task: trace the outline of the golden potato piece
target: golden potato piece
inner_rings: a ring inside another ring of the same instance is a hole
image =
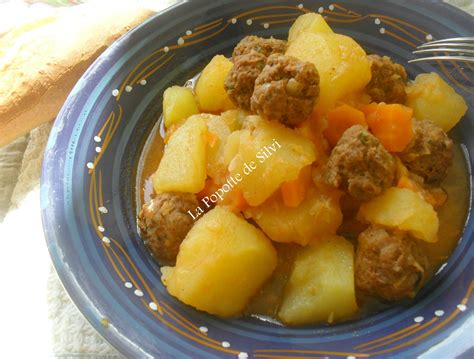
[[[265,120],[258,116],[250,116],[246,118],[244,128],[234,132],[229,136],[225,151],[225,158],[230,174],[233,178],[240,176],[241,180],[237,186],[242,190],[244,198],[250,205],[255,206],[262,204],[284,182],[296,179],[301,169],[311,164],[316,158],[315,148],[312,142],[290,129],[279,123]]]
[[[163,96],[163,108],[164,124],[167,129],[172,125],[177,125],[186,119],[190,116],[199,112],[193,93],[191,89],[179,86],[173,86],[165,89]]]
[[[286,54],[297,58],[301,60],[314,63],[319,73],[320,79],[320,95],[317,107],[319,111],[324,112],[331,107],[335,105],[336,101],[350,94],[363,90],[371,79],[371,64],[363,48],[350,37],[334,33],[310,32],[301,32],[289,45]]]
[[[240,315],[244,310],[249,301],[273,272],[277,265],[277,253],[270,241],[262,232],[229,210],[218,206],[199,219],[181,244],[175,267],[162,267],[162,280],[170,294],[187,304],[204,311],[224,317],[230,317]]]
[[[331,323],[335,320],[346,318],[357,312],[358,308],[356,303],[354,277],[354,248],[350,242],[339,236],[328,236],[310,245],[301,249],[296,258],[293,269],[286,287],[282,303],[278,314],[280,319],[287,325],[299,325],[325,321]]]
[[[280,198],[271,198],[260,206],[249,208],[245,213],[246,217],[252,218],[265,233],[273,240],[277,242],[293,242],[302,245],[306,245],[311,242],[316,241],[324,235],[335,234],[342,221],[342,214],[339,204],[339,196],[336,192],[326,193],[317,189],[311,189],[302,203],[297,208],[290,208],[284,205]]]
[[[299,34],[303,32],[321,33],[333,33],[333,31],[324,19],[320,14],[312,13],[308,13],[298,17],[290,28],[289,30],[288,41],[289,42],[293,41]]]
[[[439,224],[438,217],[432,206],[426,202],[416,193],[407,189],[392,187],[387,190],[381,195],[368,202],[364,203],[360,208],[358,215],[360,219],[373,224],[377,224],[401,230],[407,231],[414,237],[432,243],[437,241],[437,235]]]
[[[429,120],[437,125],[447,132],[457,124],[467,111],[467,105],[463,98],[447,83],[436,73],[427,73],[418,75],[413,83],[409,84],[406,90],[407,94],[407,100],[406,105],[414,109],[414,117],[419,120]]]
[[[206,114],[202,114],[203,118],[205,118],[208,129],[209,136],[207,146],[207,172],[208,176],[214,179],[218,184],[220,180],[224,179],[227,173],[227,167],[224,161],[224,150],[227,139],[231,132],[229,126],[224,119],[220,116]]]
[[[224,82],[227,75],[233,65],[232,62],[222,55],[216,55],[203,70],[195,88],[196,99],[198,103],[199,107],[202,112],[208,112],[217,113],[235,108],[227,94],[224,87]]]
[[[164,149],[164,153],[158,168],[154,174],[152,179],[155,192],[183,192],[196,193],[202,190],[204,187],[206,176],[206,138],[208,132],[205,119],[200,115],[193,115],[186,120],[171,136],[168,143]]]

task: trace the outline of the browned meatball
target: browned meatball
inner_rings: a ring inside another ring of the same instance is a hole
[[[390,301],[406,298],[412,298],[426,277],[428,263],[428,259],[415,240],[411,238],[403,232],[386,230],[380,227],[371,226],[359,235],[355,263],[355,278],[357,288],[371,295],[377,296]]]
[[[357,199],[362,200],[368,200],[380,194],[391,185],[394,180],[396,168],[396,163],[394,159],[371,133],[361,125],[355,125],[345,131],[330,155],[325,171],[325,181],[329,184],[333,186],[344,190]]]
[[[251,110],[271,120],[279,121],[288,126],[295,126],[304,121],[312,112],[317,98],[319,94],[319,75],[317,69],[313,64],[301,61],[295,58],[283,55],[275,54],[268,57],[266,66],[258,77],[255,83],[255,88],[251,100]]]
[[[247,54],[241,55],[234,58],[234,64],[231,70],[227,76],[224,85],[228,95],[235,104],[244,109],[250,110],[250,99],[253,93],[256,80],[266,64],[266,57],[262,54],[253,51]]]
[[[148,203],[144,204],[138,216],[138,224],[145,244],[157,259],[163,262],[163,264],[174,264],[179,250],[179,246],[193,225],[193,218],[186,212],[195,210],[198,206],[198,202],[193,194],[185,193],[170,193],[157,193]]]
[[[256,36],[252,35],[245,37],[238,43],[234,49],[233,54],[234,59],[239,56],[253,52],[257,52],[262,54],[267,57],[273,54],[278,53],[282,54],[285,53],[287,46],[287,41],[271,38],[263,38]]]
[[[449,167],[451,166],[453,155],[453,142],[441,128],[429,121],[424,120],[422,121],[414,121],[413,129],[414,133],[413,138],[404,151],[399,154],[400,158],[407,168],[414,173],[422,177],[427,183],[435,183],[439,182],[445,178]]]
[[[372,73],[372,78],[367,87],[367,93],[371,96],[373,101],[377,102],[394,103],[404,104],[406,97],[405,87],[407,80],[407,74],[405,69],[402,65],[392,62],[388,56],[369,55],[369,57],[372,61],[371,69]]]

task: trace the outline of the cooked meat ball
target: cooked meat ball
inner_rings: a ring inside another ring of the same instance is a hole
[[[301,61],[292,57],[278,54],[275,54],[268,57],[266,66],[258,77],[255,83],[255,88],[251,100],[251,110],[271,120],[279,121],[288,126],[296,126],[307,118],[312,112],[317,98],[319,94],[319,75],[317,69],[313,64]]]
[[[325,181],[332,186],[343,189],[353,197],[360,200],[368,200],[382,193],[386,188],[390,187],[394,180],[396,168],[396,163],[394,159],[371,133],[361,125],[355,125],[345,131],[330,155],[325,171]]]
[[[405,87],[407,80],[407,74],[405,69],[402,65],[392,62],[388,56],[369,55],[369,57],[372,61],[371,70],[372,74],[372,78],[367,87],[367,92],[372,98],[373,102],[397,103],[404,104],[406,97]]]
[[[234,64],[225,81],[225,88],[229,96],[234,103],[243,109],[250,110],[250,99],[254,91],[255,81],[265,66],[267,57],[262,54],[253,51],[249,53],[238,56],[234,58]]]
[[[245,37],[238,43],[234,49],[233,54],[234,59],[239,56],[253,52],[262,53],[266,58],[272,54],[280,53],[281,54],[285,53],[287,46],[287,41],[271,38],[263,38],[256,36],[252,35]]]
[[[435,183],[439,182],[445,178],[449,167],[451,166],[453,155],[453,142],[441,128],[429,121],[424,120],[422,121],[414,121],[413,129],[414,133],[413,138],[404,151],[399,154],[400,158],[407,168],[414,173],[420,176],[428,183]]]
[[[198,206],[198,202],[193,194],[185,193],[174,193],[170,192],[156,194],[149,202],[143,205],[138,217],[138,223],[142,237],[146,245],[156,258],[166,264],[174,264],[179,250],[179,246],[193,225],[193,218],[186,212],[195,210]]]
[[[428,265],[428,259],[416,241],[402,232],[386,230],[380,227],[371,226],[359,235],[355,263],[355,274],[356,286],[368,294],[377,296],[390,301],[412,298],[426,277]]]

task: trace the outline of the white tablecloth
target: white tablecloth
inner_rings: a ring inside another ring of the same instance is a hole
[[[0,149],[0,283],[1,289],[0,312],[0,324],[1,332],[0,357],[11,358],[44,358],[53,356],[64,358],[121,358],[120,354],[100,337],[82,316],[66,294],[51,265],[44,239],[41,224],[39,198],[39,180],[43,150],[52,124],[46,124],[34,130],[28,135]],[[474,15],[474,0],[451,0],[448,2],[456,5]],[[159,0],[158,8],[165,2]],[[157,1],[149,0],[156,6]]]

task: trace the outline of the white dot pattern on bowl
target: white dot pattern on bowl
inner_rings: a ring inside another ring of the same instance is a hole
[[[158,304],[155,302],[149,302],[148,305],[151,310],[158,311]],[[249,354],[245,352],[241,352],[236,355],[240,359],[249,359]],[[440,309],[434,311],[434,315],[437,317],[441,317],[445,315],[445,311]],[[412,319],[417,323],[421,323],[425,321],[424,316],[417,316]],[[144,293],[139,289],[136,289],[132,292],[138,297],[143,297]],[[220,345],[224,348],[231,348],[231,343],[227,341],[222,341]],[[466,305],[461,303],[457,305],[457,309],[462,312],[466,311]],[[108,245],[112,242],[108,237],[102,235],[101,240]],[[127,281],[123,283],[126,288],[131,289],[134,287],[132,283]],[[177,41],[177,45],[182,45],[186,42],[183,37],[179,37]],[[107,207],[99,207],[98,211],[104,214],[108,213]],[[128,93],[132,92],[133,86],[127,85],[123,90]],[[116,97],[120,95],[120,91],[117,89],[112,90],[112,96]],[[208,328],[204,326],[200,326],[199,329],[202,333],[208,333]],[[379,18],[375,18],[374,21],[375,25],[381,25],[383,21]],[[100,136],[94,136],[93,140],[99,144],[102,140]],[[91,171],[95,166],[93,162],[89,162],[86,165]],[[137,83],[144,86],[147,84],[147,79],[142,79]],[[266,22],[264,23],[260,23],[263,28],[268,29],[271,25]],[[387,29],[378,26],[380,34],[385,34]],[[227,21],[235,25],[239,21],[235,18],[233,18]],[[248,26],[253,25],[253,20],[250,18],[245,21]],[[330,11],[334,11],[335,7],[335,4],[331,4],[327,7]],[[186,36],[190,36],[194,33],[190,29],[185,31]],[[321,14],[324,13],[325,9],[322,5],[317,11]],[[426,40],[429,41],[433,40],[433,36],[429,33],[426,37]],[[166,53],[170,52],[170,47],[166,46],[162,50]],[[101,153],[102,148],[98,146],[94,148],[97,153]],[[105,228],[99,225],[97,228],[100,232],[105,232]],[[348,359],[356,359],[356,356],[350,355],[345,358]],[[304,9],[304,5],[301,3],[296,6],[300,9]],[[439,271],[445,266],[443,265]],[[177,46],[171,46],[174,48]]]

